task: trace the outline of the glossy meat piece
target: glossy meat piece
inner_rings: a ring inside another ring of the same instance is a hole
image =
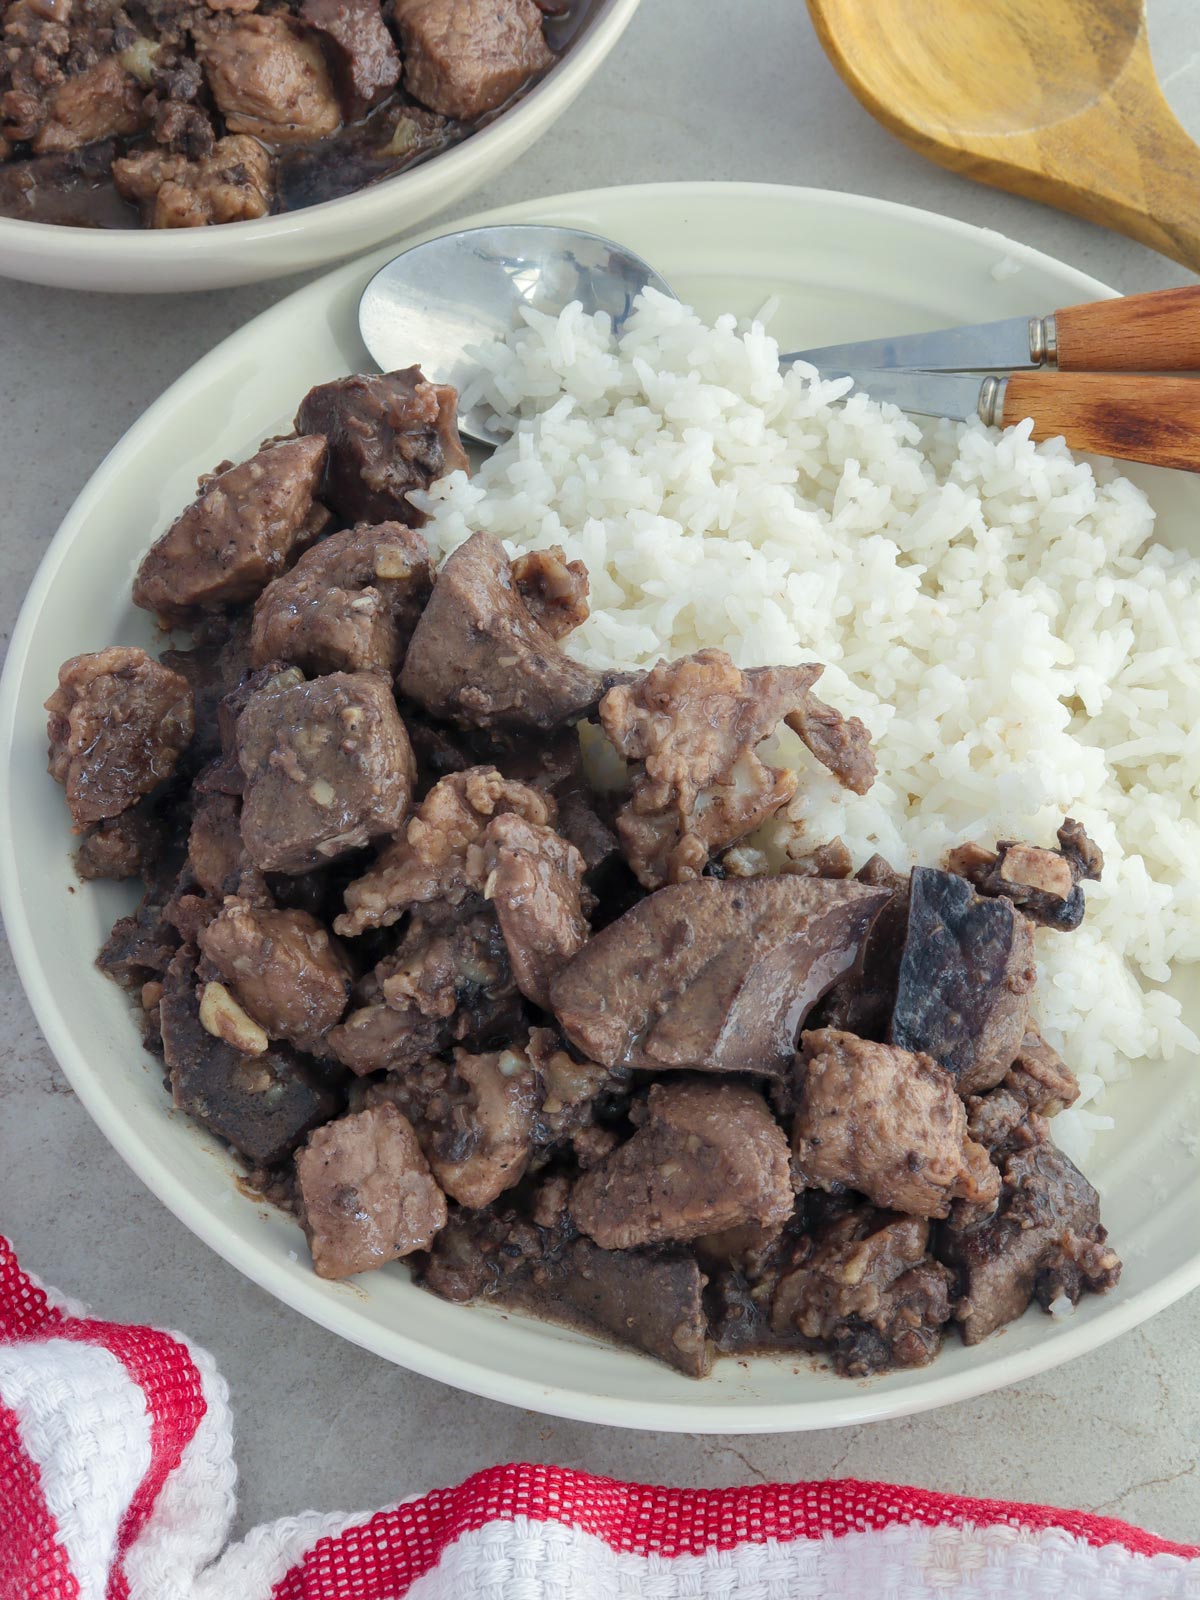
[[[204,24],[196,33],[197,54],[204,67],[212,97],[230,133],[251,135],[273,145],[317,139],[332,133],[341,125],[341,112],[320,47],[286,16],[254,14],[237,16],[225,25]]]
[[[1072,869],[1077,881],[1082,879],[1100,881],[1104,864],[1103,852],[1088,835],[1082,824],[1068,817],[1056,832],[1060,849],[1072,864]]]
[[[662,1251],[602,1251],[585,1238],[574,1238],[569,1226],[539,1226],[510,1214],[458,1212],[435,1241],[428,1261],[420,1271],[421,1284],[444,1298],[459,1302],[481,1299],[562,1324],[645,1353],[690,1376],[701,1377],[708,1371],[712,1356],[702,1295],[707,1280],[690,1254]]]
[[[930,1055],[953,1075],[960,1096],[979,1093],[1000,1082],[1017,1056],[1027,1025],[1031,992],[1036,980],[1032,926],[1006,898],[990,899],[977,896],[966,881],[948,872],[918,867],[912,873],[908,924],[891,1027],[891,1041],[904,1049]]]
[[[404,1067],[459,1041],[482,1045],[509,1036],[520,1020],[520,1004],[502,936],[493,914],[475,899],[452,911],[440,905],[415,911],[397,948],[378,963],[371,978],[359,985],[358,1006],[329,1036],[329,1046],[338,1059],[358,1074]]]
[[[282,662],[272,662],[263,667],[251,670],[248,665],[229,691],[218,702],[216,713],[218,756],[198,775],[194,786],[198,793],[219,793],[238,796],[245,794],[246,778],[238,757],[237,732],[242,714],[256,695],[266,691],[277,692],[298,687],[304,682],[304,674],[297,668]]]
[[[628,1097],[629,1073],[585,1060],[579,1060],[563,1047],[562,1041],[552,1029],[531,1028],[526,1051],[541,1083],[540,1102],[535,1114],[533,1133],[534,1145],[543,1152],[570,1142],[581,1168],[585,1170],[616,1147],[617,1136],[596,1123],[597,1112]]]
[[[487,749],[491,760],[507,778],[525,783],[556,800],[564,786],[584,781],[579,727],[569,727],[546,739],[515,738],[502,733],[492,737],[461,729],[458,735],[477,749]]]
[[[1073,1104],[1080,1093],[1077,1078],[1069,1067],[1034,1029],[1025,1033],[1017,1059],[999,1086],[984,1094],[972,1096],[967,1102],[968,1126],[972,1138],[992,1150],[1008,1141],[1018,1127],[1031,1115],[1049,1118]]]
[[[790,855],[779,870],[785,875],[806,876],[840,879],[849,878],[853,873],[853,860],[848,848],[840,837],[835,837],[811,850]]]
[[[649,889],[699,876],[711,854],[750,832],[793,797],[797,781],[795,773],[763,765],[754,748],[774,730],[789,705],[801,698],[820,670],[814,666],[743,673],[723,651],[708,649],[673,663],[661,662],[645,674],[610,689],[601,701],[598,716],[617,753],[633,764],[631,794],[615,820],[622,848],[638,879]]]
[[[1069,818],[1059,830],[1060,847],[1057,851],[1014,841],[1001,841],[994,853],[971,843],[952,849],[947,858],[948,869],[968,879],[981,894],[1010,899],[1032,922],[1061,931],[1072,931],[1082,923],[1086,907],[1082,878],[1100,879],[1104,856],[1079,824]]]
[[[1029,1108],[1019,1094],[1012,1091],[1002,1084],[982,1094],[969,1096],[966,1102],[968,1117],[968,1130],[972,1139],[992,1153],[1006,1146],[1016,1130],[1024,1123],[1029,1114]]]
[[[952,1200],[961,1199],[982,1210],[993,1210],[999,1194],[999,1176],[983,1147],[967,1137],[967,1115],[949,1074],[930,1058],[828,1029],[802,1034],[804,1063],[800,1101],[793,1128],[793,1150],[797,1172],[804,1185],[834,1190],[843,1187],[862,1193],[878,1207],[926,1218],[948,1216]]]
[[[376,526],[364,525],[328,536],[302,555],[292,569],[269,584],[255,603],[250,649],[256,667],[278,659],[293,663],[309,674],[376,669],[392,676],[399,666],[433,582],[428,549],[420,533],[394,521]]]
[[[413,1263],[416,1281],[440,1297],[458,1304],[482,1298],[504,1303],[528,1273],[542,1268],[548,1256],[559,1256],[569,1237],[555,1229],[553,1219],[535,1223],[530,1217],[543,1209],[535,1202],[529,1215],[513,1206],[510,1200],[480,1213],[454,1208],[445,1227],[425,1260]]]
[[[602,1249],[618,1249],[688,1239],[746,1223],[781,1224],[793,1210],[787,1139],[760,1094],[745,1085],[700,1078],[655,1082],[634,1114],[635,1135],[577,1181],[569,1202],[574,1223]]]
[[[927,1256],[929,1223],[916,1217],[897,1218],[863,1207],[840,1218],[813,1239],[811,1251],[802,1263],[779,1279],[771,1305],[771,1326],[778,1333],[793,1332],[828,1349],[836,1370],[843,1376],[862,1377],[891,1368],[921,1366],[932,1360],[940,1347],[943,1328],[950,1315],[950,1273]]]
[[[251,599],[284,568],[305,531],[326,453],[325,441],[319,437],[303,437],[264,447],[253,457],[216,475],[205,484],[197,500],[156,540],[140,564],[133,586],[134,603],[157,614],[166,625],[189,620],[199,611],[219,609]]]
[[[550,1009],[550,982],[584,944],[590,931],[581,905],[582,880],[587,866],[579,852],[552,829],[529,822],[512,812],[495,817],[488,826],[485,845],[485,894],[494,908],[507,948],[518,988],[544,1011]]]
[[[695,1242],[696,1257],[710,1278],[707,1299],[711,1333],[719,1351],[740,1356],[766,1351],[809,1346],[795,1327],[770,1327],[771,1302],[780,1279],[811,1254],[812,1245],[808,1230],[808,1197],[801,1193],[791,1216],[783,1223],[764,1228],[751,1224],[705,1236]]]
[[[1036,1294],[1045,1309],[1061,1294],[1075,1304],[1084,1290],[1100,1294],[1118,1282],[1121,1262],[1106,1243],[1107,1233],[1100,1223],[1098,1195],[1076,1167],[1050,1141],[1035,1134],[1032,1141],[1001,1159],[1003,1186],[999,1210],[993,1219],[963,1230],[948,1225],[939,1231],[937,1253],[958,1275],[961,1298],[955,1310],[965,1344],[973,1345],[1023,1313]]]
[[[196,802],[188,838],[188,861],[193,876],[204,892],[218,901],[237,893],[244,877],[255,870],[245,851],[241,835],[240,818],[241,802],[236,796],[213,793],[201,795]]]
[[[210,150],[196,157],[154,149],[136,151],[115,160],[112,165],[113,181],[120,195],[140,206],[144,224],[156,228],[190,228],[259,218],[270,213],[273,192],[272,157],[254,137],[234,134],[218,140]]]
[[[620,755],[633,765],[631,796],[618,814],[616,826],[625,855],[639,880],[649,889],[699,876],[712,854],[752,831],[790,800],[797,786],[796,772],[765,766],[754,751],[782,720],[807,703],[810,687],[822,671],[818,665],[740,671],[724,651],[707,649],[673,663],[661,662],[649,672],[610,689],[599,705],[600,722]]]
[[[326,1047],[332,1056],[356,1075],[363,1076],[383,1070],[399,1069],[423,1059],[431,1052],[445,1047],[447,1030],[442,1020],[427,1017],[414,1010],[400,1011],[376,999],[356,1006],[341,1024],[332,1029],[327,1038]]]
[[[205,895],[197,892],[197,886],[189,882],[184,874],[164,907],[164,916],[177,930],[185,943],[194,944],[200,932],[217,913],[219,906],[217,902]]]
[[[786,1238],[793,1241],[801,1228],[805,1202],[802,1194],[793,1198],[794,1203],[787,1217],[765,1225],[753,1222],[740,1224],[701,1236],[694,1241],[698,1259],[709,1266],[729,1265],[744,1273],[758,1275],[777,1259],[779,1245]]]
[[[629,1346],[691,1377],[700,1379],[710,1371],[713,1353],[702,1295],[707,1280],[692,1255],[670,1251],[612,1251],[599,1249],[583,1238],[573,1241],[558,1272],[546,1284],[535,1277],[527,1287],[522,1307],[548,1320],[561,1321],[621,1345]]]
[[[512,564],[512,577],[534,620],[555,639],[561,639],[587,619],[589,612],[589,576],[585,565],[580,559],[568,562],[561,546],[554,545],[544,550],[528,552],[515,558]]]
[[[456,430],[456,390],[427,382],[418,366],[382,375],[355,375],[315,387],[304,399],[295,418],[297,432],[325,435],[330,446],[322,496],[345,521],[378,524],[394,519],[416,528],[426,520],[407,499],[410,489],[423,489],[445,474],[469,467]]]
[[[832,988],[818,1009],[819,1026],[842,1029],[864,1038],[886,1041],[895,1004],[909,915],[909,877],[896,872],[882,856],[873,855],[855,875],[855,880],[887,892],[890,897],[874,922],[863,949],[859,970],[849,973]]]
[[[331,61],[344,116],[347,121],[356,121],[394,89],[400,77],[401,59],[384,20],[379,0],[303,0],[299,10],[301,20],[321,34]]]
[[[262,689],[250,699],[237,724],[237,755],[246,780],[242,820],[243,838],[251,858],[261,870],[297,873],[326,863],[398,829],[408,811],[416,766],[387,681],[374,673],[335,674],[290,687]]]
[[[842,786],[863,795],[872,787],[877,770],[869,731],[857,716],[848,718],[810,693],[805,696],[802,704],[788,714],[785,720],[819,762],[832,772]]]
[[[194,951],[184,947],[175,957],[166,973],[160,1008],[163,1048],[175,1105],[192,1116],[256,1164],[269,1166],[285,1158],[312,1128],[328,1120],[338,1107],[336,1097],[314,1074],[311,1068],[284,1044],[249,1056],[207,1031],[201,1024]]]
[[[423,105],[451,117],[470,121],[500,107],[532,77],[545,71],[555,60],[542,32],[541,13],[534,0],[393,0],[393,15],[400,31],[405,67],[404,86]]]
[[[115,56],[110,55],[63,79],[50,96],[47,118],[33,140],[33,150],[36,155],[63,153],[117,135],[127,135],[137,132],[146,120],[143,108],[144,90]]]
[[[285,1039],[303,1051],[317,1055],[325,1054],[324,1041],[330,1029],[342,1019],[350,994],[350,963],[340,946],[313,916],[304,911],[261,908],[232,896],[199,935],[199,948],[240,1002],[272,1039]]]
[[[791,1064],[797,1031],[814,1004],[836,979],[852,967],[885,894],[862,885],[816,879],[766,878],[740,881],[708,879],[660,890],[594,936],[551,984],[551,1005],[569,1039],[587,1056],[606,1065],[782,1074]]]
[[[1003,1081],[1005,1087],[1021,1095],[1031,1112],[1046,1117],[1052,1117],[1075,1103],[1079,1095],[1079,1083],[1073,1071],[1034,1028],[1025,1033],[1013,1066]]]
[[[71,657],[59,669],[57,690],[46,701],[50,775],[63,786],[76,831],[127,810],[172,774],[195,729],[192,694],[185,679],[135,647],[112,646],[100,651]]]
[[[626,1088],[626,1075],[569,1057],[549,1029],[531,1029],[526,1044],[518,1043],[519,1034],[507,1048],[486,1052],[455,1051],[455,1059],[467,1064],[462,1074],[452,1061],[431,1057],[351,1086],[350,1109],[384,1103],[394,1104],[414,1123],[429,1159],[456,1199],[493,1189],[498,1195],[555,1153],[564,1153],[574,1142],[608,1134],[605,1155],[618,1139],[593,1121],[597,1107],[610,1107]],[[562,1189],[560,1210],[566,1203],[570,1179],[556,1178]]]
[[[369,1105],[384,1097],[399,1107],[412,1122],[435,1177],[446,1195],[464,1207],[482,1210],[523,1177],[533,1152],[534,1117],[540,1098],[540,1081],[524,1050],[512,1049],[476,1054],[456,1048],[452,1065],[435,1059],[368,1088],[365,1097]]]
[[[589,891],[597,891],[595,898],[602,898],[590,876],[614,865],[627,874],[628,870],[619,855],[619,841],[610,823],[610,810],[604,800],[591,791],[581,777],[555,788],[554,793],[558,808],[557,831],[575,847],[583,857],[589,876]]]
[[[147,889],[135,913],[116,920],[97,957],[96,967],[128,993],[137,994],[145,983],[160,979],[177,953],[180,941],[176,928],[164,917],[165,887],[155,886]]]
[[[156,92],[147,98],[146,109],[152,111],[152,130],[156,144],[172,154],[182,156],[199,165],[213,154],[217,141],[212,119],[206,107],[184,99],[172,99],[169,79],[179,79],[185,75],[168,70],[162,74],[155,72]],[[198,62],[189,61],[188,66],[193,69],[197,91],[204,78]],[[269,160],[264,168],[269,177],[270,167]],[[193,75],[190,70],[186,76],[189,81]],[[230,135],[235,139],[249,136]]]
[[[341,1279],[428,1248],[448,1218],[445,1197],[432,1176],[410,1124],[392,1105],[383,1104],[343,1117],[315,1131],[295,1160],[300,1216],[310,1248],[315,1272],[323,1278]]]
[[[590,872],[607,863],[619,852],[619,843],[610,824],[616,802],[613,794],[592,789],[584,768],[579,727],[567,728],[552,740],[511,743],[502,736],[492,744],[490,755],[505,776],[528,784],[551,797],[556,808],[555,830],[579,850]]]
[[[423,797],[443,778],[480,764],[480,759],[469,736],[459,730],[450,728],[428,717],[422,709],[398,695],[397,702],[414,750],[418,771],[417,793]]]
[[[223,753],[219,708],[224,697],[235,689],[249,670],[249,616],[244,614],[234,619],[214,612],[207,616],[195,630],[191,649],[164,649],[159,656],[161,663],[184,676],[192,691],[195,708],[196,732],[186,754],[186,768],[196,773]]]
[[[348,886],[345,897],[346,912],[334,921],[337,933],[354,937],[367,929],[390,926],[410,907],[441,899],[459,905],[467,895],[482,893],[487,877],[485,837],[492,818],[511,812],[541,826],[554,821],[554,801],[523,783],[507,780],[493,767],[474,767],[439,780],[425,797],[402,834],[386,848],[365,875]]]
[[[511,993],[513,984],[505,949],[494,915],[473,899],[453,911],[441,904],[415,909],[396,951],[379,962],[375,970],[385,1001],[400,1011],[413,1006],[425,1016],[452,1017],[464,1006],[479,1007],[482,994],[495,999]]]
[[[105,879],[122,880],[150,875],[154,860],[164,843],[164,821],[144,799],[115,817],[101,820],[86,832],[76,856],[76,869],[83,880]]]
[[[416,628],[399,682],[401,691],[436,717],[486,731],[512,729],[553,732],[583,715],[600,697],[602,686],[599,676],[565,656],[554,637],[537,622],[516,587],[509,562],[500,543],[487,533],[476,533],[448,557],[437,574],[433,594]]]

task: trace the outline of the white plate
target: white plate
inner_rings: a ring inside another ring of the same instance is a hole
[[[932,1367],[853,1384],[793,1358],[718,1362],[713,1377],[699,1384],[639,1357],[513,1314],[449,1305],[413,1287],[397,1267],[340,1286],[314,1277],[296,1224],[238,1192],[230,1156],[169,1105],[158,1065],[140,1051],[124,997],[91,964],[110,923],[129,900],[125,888],[76,884],[62,794],[45,774],[45,699],[62,657],[117,641],[150,643],[152,625],[130,605],[128,579],[140,554],[194,493],[196,475],[223,457],[240,457],[290,419],[308,386],[365,365],[353,315],[360,289],[385,255],[341,268],[266,312],[207,356],[160,398],[107,457],[64,521],[33,583],[16,629],[0,693],[0,812],[10,820],[0,847],[0,896],[19,970],[43,1030],[76,1091],[103,1131],[148,1186],[199,1236],[263,1287],[316,1321],[387,1358],[462,1388],[528,1408],[591,1421],[662,1430],[744,1432],[828,1427],[914,1412],[1012,1383],[1092,1349],[1151,1315],[1200,1282],[1200,1172],[1188,1137],[1200,1131],[1196,1060],[1144,1070],[1112,1098],[1121,1131],[1096,1153],[1092,1173],[1104,1193],[1105,1217],[1127,1266],[1120,1288],[1058,1323],[1036,1311],[973,1351],[952,1336]],[[873,199],[767,186],[678,184],[564,196],[470,219],[570,222],[621,240],[655,263],[678,292],[705,313],[752,312],[773,294],[783,301],[773,328],[794,347],[1053,308],[1113,291],[1060,263],[990,233]],[[1197,540],[1200,492],[1192,478],[1149,470],[1135,474],[1154,496],[1167,540]]]

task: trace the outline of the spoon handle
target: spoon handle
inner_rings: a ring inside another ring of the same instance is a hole
[[[1033,438],[1040,440],[1062,435],[1072,449],[1190,471],[1200,471],[1200,381],[1187,378],[1079,373],[1029,372],[1009,376],[1003,390],[1001,423],[1007,427],[1028,416],[1033,418]]]
[[[1200,370],[1200,285],[1195,285],[1075,305],[1057,311],[1054,316],[1058,370],[1065,372],[1148,372]]]

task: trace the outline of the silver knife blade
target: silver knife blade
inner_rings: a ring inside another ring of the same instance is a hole
[[[856,386],[875,401],[890,401],[903,410],[914,414],[962,421],[978,416],[989,422],[998,418],[1002,411],[1003,381],[994,376],[956,375],[899,370],[859,369],[833,369],[822,366],[819,370],[822,379],[850,377]]]
[[[902,368],[926,371],[978,371],[982,373],[1030,368],[1041,365],[1047,356],[1045,319],[1023,316],[982,324],[791,352],[781,357],[782,365],[802,360],[824,369]],[[1035,352],[1041,349],[1041,359],[1035,359]]]

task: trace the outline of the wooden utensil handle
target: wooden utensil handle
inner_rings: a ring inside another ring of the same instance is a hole
[[[1200,472],[1200,380],[1172,377],[1078,373],[1030,372],[1011,375],[1004,390],[1002,424],[1007,427],[1028,416],[1034,419],[1033,438],[1041,440],[1061,434],[1072,448],[1118,458]]]
[[[1161,371],[1200,370],[1200,284],[1071,306],[1054,313],[1059,371],[1157,372]]]

